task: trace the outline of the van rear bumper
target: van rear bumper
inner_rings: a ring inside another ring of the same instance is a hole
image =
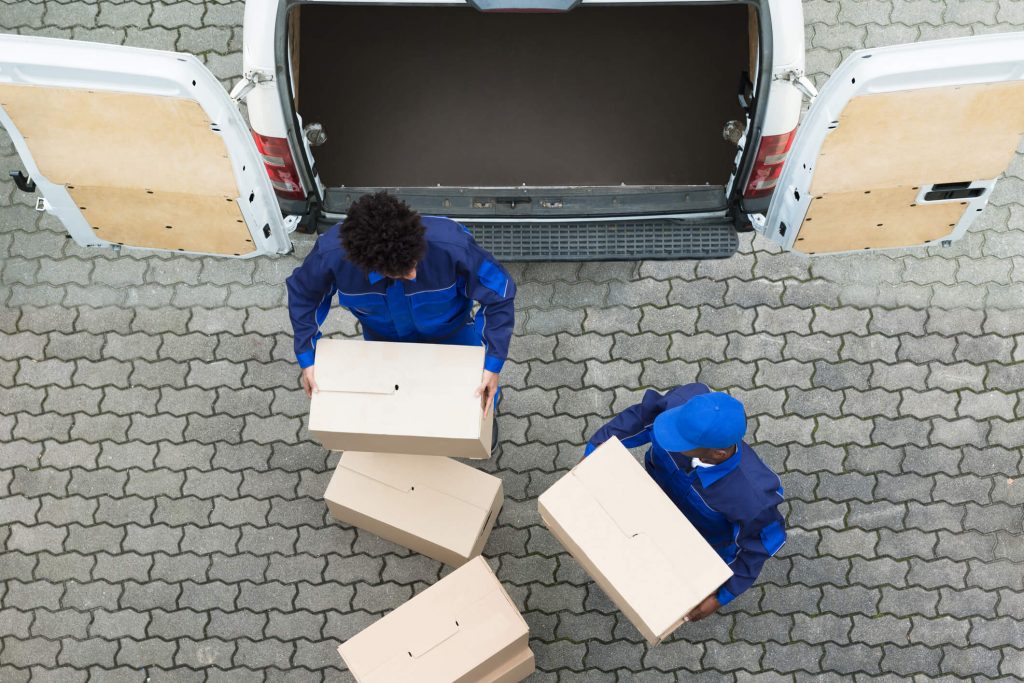
[[[480,245],[504,262],[545,261],[597,261],[722,259],[730,257],[738,250],[737,232],[731,216],[723,214],[719,216],[619,218],[580,220],[506,220],[451,216],[467,227]],[[321,219],[332,224],[342,219],[341,215],[324,214]]]
[[[474,234],[475,240],[501,261],[665,260],[718,259],[731,257],[739,247],[733,212],[727,207],[723,186],[641,186],[525,187],[330,188],[326,190],[321,224],[332,225],[342,219],[352,201],[366,193],[384,190],[406,202],[423,215],[446,215],[464,224]]]
[[[667,260],[718,259],[731,257],[738,249],[737,233],[729,218],[703,219],[654,218],[586,221],[511,222],[462,220],[479,243],[501,261]]]

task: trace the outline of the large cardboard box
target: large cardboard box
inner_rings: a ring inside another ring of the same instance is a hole
[[[731,570],[620,442],[613,437],[571,470],[538,498],[540,515],[552,533],[652,645],[657,644],[677,628],[687,613],[731,577]]]
[[[528,646],[528,625],[484,559],[477,557],[348,640],[337,650],[358,683],[509,683],[522,679],[508,678],[511,674],[527,676],[532,670],[532,653],[528,668],[523,662]]]
[[[481,381],[484,359],[483,347],[321,339],[316,346],[315,375],[319,391],[312,396],[308,431],[328,449],[381,452],[483,459],[490,456],[492,416],[484,417],[480,399],[473,394]]]
[[[452,459],[349,451],[343,453],[324,495],[329,510],[335,518],[455,567],[480,554],[503,503],[502,481],[498,478]]]
[[[479,683],[518,683],[526,678],[535,671],[535,658],[533,653],[527,645],[518,654],[514,655],[504,664],[493,670],[490,676],[483,677]]]

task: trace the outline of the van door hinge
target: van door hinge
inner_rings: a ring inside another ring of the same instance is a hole
[[[807,77],[802,69],[789,69],[775,75],[772,80],[782,81],[786,81],[795,87],[804,97],[809,103],[813,103],[818,94],[817,90],[809,78]]]
[[[264,70],[254,69],[244,73],[242,78],[232,89],[229,95],[232,101],[237,103],[244,99],[253,88],[259,84],[273,81],[274,77],[272,73]]]

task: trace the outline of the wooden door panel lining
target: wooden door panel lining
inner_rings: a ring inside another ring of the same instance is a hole
[[[184,98],[44,86],[0,84],[0,102],[26,141],[41,173],[51,182],[79,186],[137,188],[165,192],[236,198],[238,190],[226,145],[197,101]]]
[[[813,195],[881,188],[990,179],[999,176],[1009,164],[1024,132],[1024,81],[1005,82],[931,88],[864,95],[851,99],[840,116],[838,127],[826,137],[817,160],[812,185]]]
[[[143,189],[98,187],[75,185],[67,189],[99,238],[110,242],[140,247],[228,255],[244,255],[256,250],[236,200],[215,196],[203,196],[183,193],[149,192]]]
[[[919,245],[940,240],[951,233],[967,207],[965,202],[922,204],[914,203],[919,191],[914,187],[898,187],[880,190],[849,192],[835,192],[813,198],[794,246],[794,250],[807,254],[817,254],[881,248],[892,248]]]

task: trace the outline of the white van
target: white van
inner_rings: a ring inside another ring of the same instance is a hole
[[[230,95],[192,55],[51,39],[0,35],[0,116],[27,168],[18,186],[42,191],[37,206],[56,215],[81,246],[159,249],[242,258],[291,251],[290,230],[312,230],[337,222],[359,194],[384,188],[425,214],[448,215],[466,224],[480,243],[505,260],[723,258],[736,251],[738,230],[755,229],[790,250],[818,254],[931,244],[959,239],[986,204],[996,180],[1012,159],[1024,127],[1024,33],[990,35],[862,50],[849,55],[818,95],[804,76],[803,18],[800,0],[701,1],[505,0],[353,1],[247,0],[244,25],[244,77]],[[236,106],[246,100],[251,131]],[[814,101],[797,128],[804,97]]]

